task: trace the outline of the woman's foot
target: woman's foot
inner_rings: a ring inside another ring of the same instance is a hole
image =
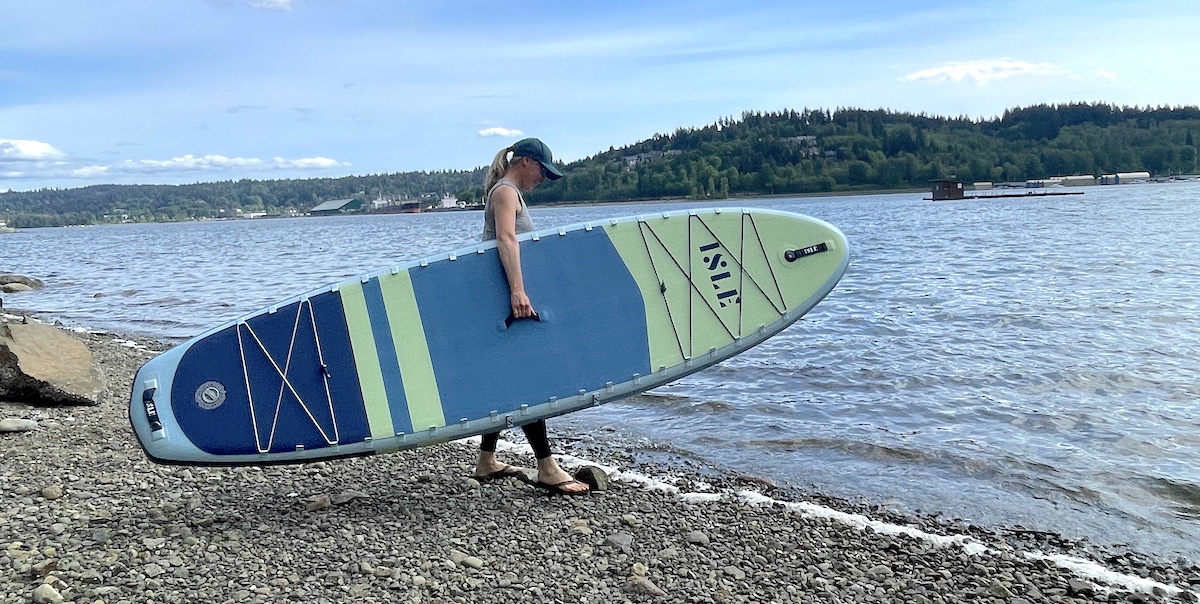
[[[524,479],[526,478],[524,469],[503,463],[498,460],[494,452],[481,452],[476,465],[473,477],[477,480],[482,482],[513,477]]]
[[[583,495],[590,492],[590,487],[585,483],[577,481],[557,464],[556,460],[552,457],[538,460],[538,471],[535,485],[559,494],[568,495]]]

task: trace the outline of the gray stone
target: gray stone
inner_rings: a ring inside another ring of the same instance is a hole
[[[64,601],[63,596],[52,586],[48,584],[43,584],[35,588],[32,595],[34,603],[41,604],[58,604]]]
[[[0,420],[0,432],[21,432],[35,430],[38,426],[38,422],[34,420],[11,418]]]
[[[1069,594],[1077,595],[1090,596],[1095,594],[1095,586],[1089,582],[1073,578],[1068,581]]]
[[[340,505],[359,498],[367,498],[368,495],[359,491],[353,490],[345,490],[338,494],[331,497],[331,503],[335,505]]]
[[[1008,587],[999,581],[993,581],[987,590],[994,596],[999,598],[1010,599],[1014,595]]]
[[[658,597],[665,597],[667,593],[657,586],[647,578],[642,576],[633,576],[628,581],[621,589],[623,592],[642,595],[648,595]]]
[[[305,509],[310,512],[325,509],[331,507],[332,504],[331,499],[328,495],[323,494],[315,496],[309,498],[305,505]]]
[[[15,284],[24,286],[29,289],[40,289],[44,288],[44,283],[38,279],[21,275],[9,273],[0,274],[0,285],[10,285]]]
[[[894,572],[892,568],[884,564],[880,564],[871,568],[866,573],[873,578],[885,578],[893,576]]]
[[[627,552],[630,550],[633,540],[633,536],[625,533],[616,533],[611,535],[607,539],[607,543],[623,551]]]
[[[52,485],[46,487],[41,490],[41,496],[47,500],[55,500],[61,498],[64,494],[62,486]]]
[[[598,492],[608,490],[610,479],[606,472],[599,468],[594,466],[583,466],[576,471],[573,476],[574,479],[589,485],[592,491]]]
[[[21,283],[9,283],[0,285],[0,292],[7,293],[19,293],[33,290],[34,288]]]
[[[691,531],[685,534],[685,540],[689,543],[697,545],[706,546],[710,543],[709,537],[704,533],[700,531]]]
[[[87,346],[61,329],[47,325],[31,323],[27,324],[0,324],[0,399],[10,399],[40,405],[76,404],[95,405],[103,389],[103,382],[91,352]]]

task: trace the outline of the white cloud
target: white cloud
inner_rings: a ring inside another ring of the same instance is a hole
[[[1104,79],[1115,82],[1117,80],[1117,76],[1115,73],[1105,70],[1097,70],[1096,75]]]
[[[293,11],[292,0],[253,0],[250,4],[251,8],[266,10]]]
[[[234,8],[240,6],[245,6],[253,9],[266,10],[286,11],[289,12],[293,10],[293,0],[204,0],[208,4],[222,8]]]
[[[73,179],[94,181],[105,180],[116,182],[132,178],[138,180],[148,177],[161,177],[166,181],[172,180],[171,176],[181,176],[191,173],[202,172],[225,177],[240,177],[256,173],[283,172],[300,177],[305,173],[350,167],[351,164],[322,156],[294,159],[275,157],[269,160],[218,155],[195,156],[190,154],[165,160],[126,160],[110,164],[83,165],[67,160],[67,155],[45,143],[34,141],[0,140],[0,180],[30,179],[35,180],[58,179]]]
[[[521,136],[523,132],[516,129],[509,129],[501,127],[494,127],[481,130],[478,133],[479,137],[485,138],[488,137],[510,137]]]
[[[324,157],[289,159],[278,157],[268,160],[256,158],[228,157],[221,155],[211,155],[197,156],[189,154],[167,160],[128,160],[108,166],[98,165],[80,167],[71,170],[71,176],[78,178],[92,178],[102,175],[157,175],[190,172],[210,172],[246,170],[323,170],[350,166],[349,164]]]
[[[948,63],[940,67],[929,68],[909,74],[901,79],[905,81],[958,82],[967,81],[983,85],[995,80],[1026,75],[1042,76],[1067,75],[1067,70],[1049,63],[1033,63],[1005,58]]]
[[[41,141],[27,140],[0,139],[0,161],[39,161],[52,160],[64,158],[66,154],[50,145]]]
[[[319,157],[294,160],[288,160],[276,157],[273,161],[271,167],[278,169],[328,169],[351,166],[345,162],[339,162],[329,158]]]

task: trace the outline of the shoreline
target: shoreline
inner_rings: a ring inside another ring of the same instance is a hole
[[[659,589],[669,600],[784,601],[903,600],[937,602],[998,600],[1040,602],[1143,601],[1164,598],[1196,603],[1200,567],[1012,527],[986,528],[934,517],[908,516],[871,506],[773,486],[771,481],[686,462],[666,467],[647,451],[606,448],[603,435],[551,434],[566,467],[588,463],[608,468],[614,479],[610,490],[584,498],[554,498],[518,481],[480,485],[470,478],[474,452],[470,444],[452,443],[378,456],[266,468],[207,468],[155,465],[147,460],[129,431],[126,410],[132,377],[138,365],[170,345],[150,337],[70,331],[92,349],[107,385],[98,406],[43,408],[0,402],[0,417],[37,418],[42,426],[31,432],[0,435],[0,498],[11,503],[0,507],[0,567],[13,569],[0,578],[0,601],[33,601],[34,590],[46,584],[69,601],[270,602],[290,599],[373,602],[465,598],[470,601],[644,601]],[[501,456],[510,463],[533,465],[526,446],[509,443]]]

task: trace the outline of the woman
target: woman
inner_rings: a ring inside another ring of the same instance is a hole
[[[513,316],[519,318],[536,316],[536,312],[524,287],[517,235],[534,229],[521,192],[531,190],[547,179],[554,180],[563,176],[553,164],[551,150],[537,138],[526,138],[497,153],[485,178],[486,197],[482,240],[496,240],[499,257],[507,279]],[[575,480],[558,465],[551,452],[544,420],[521,426],[537,458],[537,478],[533,484],[561,495],[587,495],[590,490],[587,484]],[[499,462],[496,455],[496,447],[499,436],[498,432],[483,435],[475,472],[476,479],[485,480],[524,476],[522,469]]]

